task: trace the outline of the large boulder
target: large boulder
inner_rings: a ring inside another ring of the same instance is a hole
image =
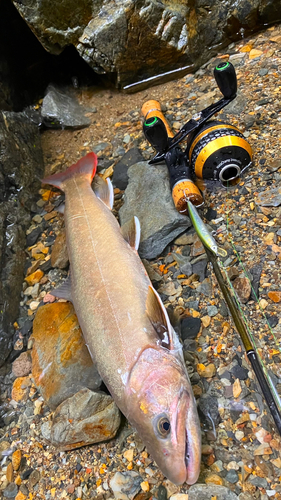
[[[36,126],[22,113],[2,112],[0,116],[0,142],[1,146],[0,155],[0,313],[0,368],[4,363],[12,349],[12,339],[14,331],[13,324],[17,319],[23,279],[24,275],[26,230],[30,224],[31,214],[31,205],[40,186],[39,180],[43,173],[43,160],[39,132]]]
[[[50,2],[46,0],[24,0],[26,1],[13,0],[14,4],[44,47],[54,54],[58,54],[68,45],[74,45],[80,54],[97,73],[109,73],[114,76],[118,85],[122,87],[167,72],[185,69],[186,72],[196,69],[224,46],[270,23],[277,22],[281,19],[281,0],[238,0],[234,2],[230,0],[196,0],[192,2],[177,0],[56,0]]]

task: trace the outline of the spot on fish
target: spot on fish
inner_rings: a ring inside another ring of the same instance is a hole
[[[141,401],[140,408],[143,412],[143,413],[147,414],[148,412],[146,405],[142,402]]]

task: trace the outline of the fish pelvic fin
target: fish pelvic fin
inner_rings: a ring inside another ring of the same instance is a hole
[[[71,277],[70,272],[68,276],[66,279],[63,283],[63,284],[56,288],[50,291],[49,293],[54,296],[58,298],[61,298],[66,300],[72,302],[71,285]]]
[[[100,177],[97,176],[94,181],[94,191],[96,196],[111,210],[112,210],[114,201],[114,193],[112,184],[109,178],[105,180]]]
[[[133,218],[121,226],[121,232],[124,238],[129,244],[133,249],[137,251],[139,246],[140,240],[140,231],[141,233],[139,220],[135,215]]]
[[[154,328],[161,342],[162,346],[170,350],[174,349],[173,334],[173,329],[170,322],[165,306],[162,302],[160,297],[156,291],[152,286],[148,286],[148,293],[146,303],[146,312],[152,325]]]
[[[80,159],[77,163],[72,165],[63,172],[52,175],[45,178],[40,181],[44,184],[50,184],[57,187],[62,190],[64,190],[64,183],[68,180],[74,177],[81,176],[88,178],[90,184],[95,174],[98,161],[96,154],[93,151],[85,156]]]

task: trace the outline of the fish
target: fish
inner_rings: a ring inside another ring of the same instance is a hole
[[[55,296],[70,300],[73,304],[87,347],[103,381],[118,407],[139,434],[145,446],[163,474],[174,484],[193,484],[197,481],[200,470],[201,452],[201,431],[196,404],[184,361],[181,344],[171,324],[166,310],[157,292],[153,287],[137,251],[140,239],[140,225],[136,216],[121,227],[111,211],[114,197],[112,184],[109,179],[104,180],[97,176],[96,187],[92,189],[91,184],[96,172],[97,156],[93,153],[89,153],[65,171],[46,178],[41,182],[55,186],[65,192],[65,209],[64,213],[67,245],[70,263],[70,272],[66,282],[52,292]]]
[[[202,220],[195,206],[189,201],[187,201],[188,206],[188,210],[191,221],[198,236],[202,242],[204,246],[210,250],[215,256],[226,257],[227,255],[226,250],[218,246],[215,240],[211,234]]]

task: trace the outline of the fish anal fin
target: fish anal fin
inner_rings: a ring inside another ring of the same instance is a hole
[[[100,177],[96,177],[94,181],[94,185],[93,188],[96,195],[111,211],[113,206],[114,200],[114,196],[113,187],[111,182],[109,178],[105,180]]]
[[[172,329],[166,309],[162,302],[160,297],[156,291],[152,286],[149,286],[147,298],[146,303],[146,312],[161,342],[162,346],[170,350],[173,349],[173,334]]]
[[[131,247],[137,251],[139,246],[140,240],[140,225],[139,220],[135,215],[131,220],[127,221],[121,228],[121,232],[125,240],[129,243]]]
[[[70,272],[63,284],[58,287],[50,291],[49,293],[54,296],[58,298],[61,298],[69,301],[72,302],[71,285],[71,279]]]

